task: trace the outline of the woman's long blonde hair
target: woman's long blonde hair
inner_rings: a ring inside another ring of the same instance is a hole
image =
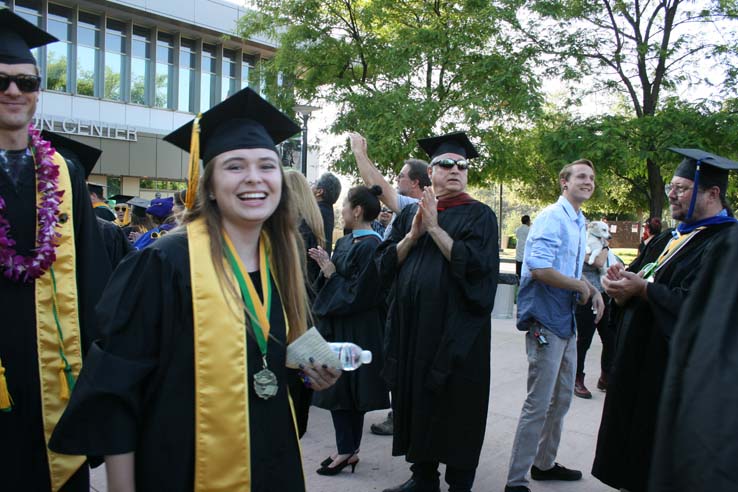
[[[296,203],[298,216],[298,225],[300,220],[304,220],[322,248],[325,248],[325,235],[322,216],[310,186],[306,178],[298,171],[292,168],[286,168],[284,172],[286,182]]]
[[[302,239],[298,231],[297,211],[291,191],[285,184],[284,171],[280,168],[283,180],[281,199],[274,213],[266,220],[262,226],[270,241],[273,272],[290,329],[288,343],[293,341],[306,331],[308,321],[308,300],[304,283],[304,248]],[[242,302],[239,288],[231,282],[224,265],[225,253],[222,239],[222,217],[216,201],[208,199],[208,194],[212,192],[214,166],[211,161],[205,165],[199,182],[195,206],[184,213],[183,226],[201,218],[205,220],[210,238],[211,257],[222,286]]]

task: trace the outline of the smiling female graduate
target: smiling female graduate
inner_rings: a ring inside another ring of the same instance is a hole
[[[286,186],[275,145],[300,130],[298,126],[251,90],[245,88],[164,139],[190,152],[190,179],[183,227],[124,260],[117,269],[98,307],[104,338],[93,345],[70,402],[50,446],[61,452],[105,456],[109,491],[305,491],[298,440],[287,391],[286,346],[306,330],[308,311],[300,259],[302,254],[292,196]],[[331,369],[304,367],[314,389],[324,389],[334,383],[339,374]],[[202,178],[198,182],[200,142],[204,166]]]

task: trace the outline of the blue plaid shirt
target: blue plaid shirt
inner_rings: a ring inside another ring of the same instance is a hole
[[[566,198],[560,196],[557,202],[549,206],[540,213],[534,222],[526,242],[518,300],[517,326],[520,331],[527,331],[535,320],[560,338],[568,338],[576,334],[575,310],[577,303],[577,292],[553,287],[532,279],[531,270],[553,268],[565,276],[580,279],[582,274],[586,245],[585,219],[581,211],[577,212]]]

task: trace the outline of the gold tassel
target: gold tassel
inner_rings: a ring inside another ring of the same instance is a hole
[[[62,362],[62,366],[59,372],[60,394],[60,398],[63,400],[69,400],[70,393],[70,389],[68,383],[65,371],[65,367]]]
[[[7,412],[12,409],[12,399],[9,393],[5,376],[5,369],[0,359],[0,411]]]
[[[193,122],[192,129],[190,151],[187,190],[185,200],[185,205],[187,209],[192,209],[195,204],[200,172],[200,121],[202,115],[199,113]]]

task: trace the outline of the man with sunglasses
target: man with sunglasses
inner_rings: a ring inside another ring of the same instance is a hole
[[[712,257],[723,256],[722,241],[736,229],[736,221],[726,198],[729,170],[738,170],[738,162],[696,149],[670,148],[684,158],[665,187],[672,218],[680,222],[675,231],[662,233],[647,244],[636,265],[626,270],[621,266],[610,267],[602,281],[605,292],[618,303],[621,314],[617,328],[618,337],[599,432],[592,474],[607,485],[635,492],[647,490],[653,455],[656,426],[663,415],[659,410],[666,369],[672,353],[681,351],[683,347],[674,347],[675,329],[683,315],[682,308],[693,295],[695,284]],[[720,486],[711,486],[706,483],[691,483],[682,490],[719,490]],[[704,472],[704,477],[721,475],[719,470],[700,470],[695,477]],[[707,455],[706,448],[699,450],[679,450],[688,454]],[[691,431],[697,435],[701,429],[711,428],[700,424]],[[675,415],[679,409],[671,408]],[[677,490],[669,487],[660,490]]]
[[[93,338],[94,307],[110,273],[110,269],[84,181],[85,169],[66,160],[51,148],[37,130],[29,126],[36,109],[41,80],[31,49],[57,40],[7,9],[0,9],[0,309],[4,313],[0,335],[0,469],[3,490],[64,491],[89,491],[89,475],[85,457],[61,455],[48,451],[47,442],[67,402],[80,368],[83,354]]]
[[[463,132],[419,140],[420,147],[432,158],[428,173],[433,187],[426,187],[419,203],[408,206],[400,212],[389,238],[380,245],[376,254],[384,285],[394,284],[395,294],[390,305],[386,329],[386,357],[383,374],[392,391],[394,418],[393,456],[404,455],[411,466],[412,476],[408,481],[384,492],[439,492],[439,462],[446,465],[445,479],[451,492],[468,492],[472,489],[485,432],[489,394],[491,317],[499,270],[499,253],[496,215],[488,206],[473,199],[466,193],[469,159],[478,157],[476,150]]]

